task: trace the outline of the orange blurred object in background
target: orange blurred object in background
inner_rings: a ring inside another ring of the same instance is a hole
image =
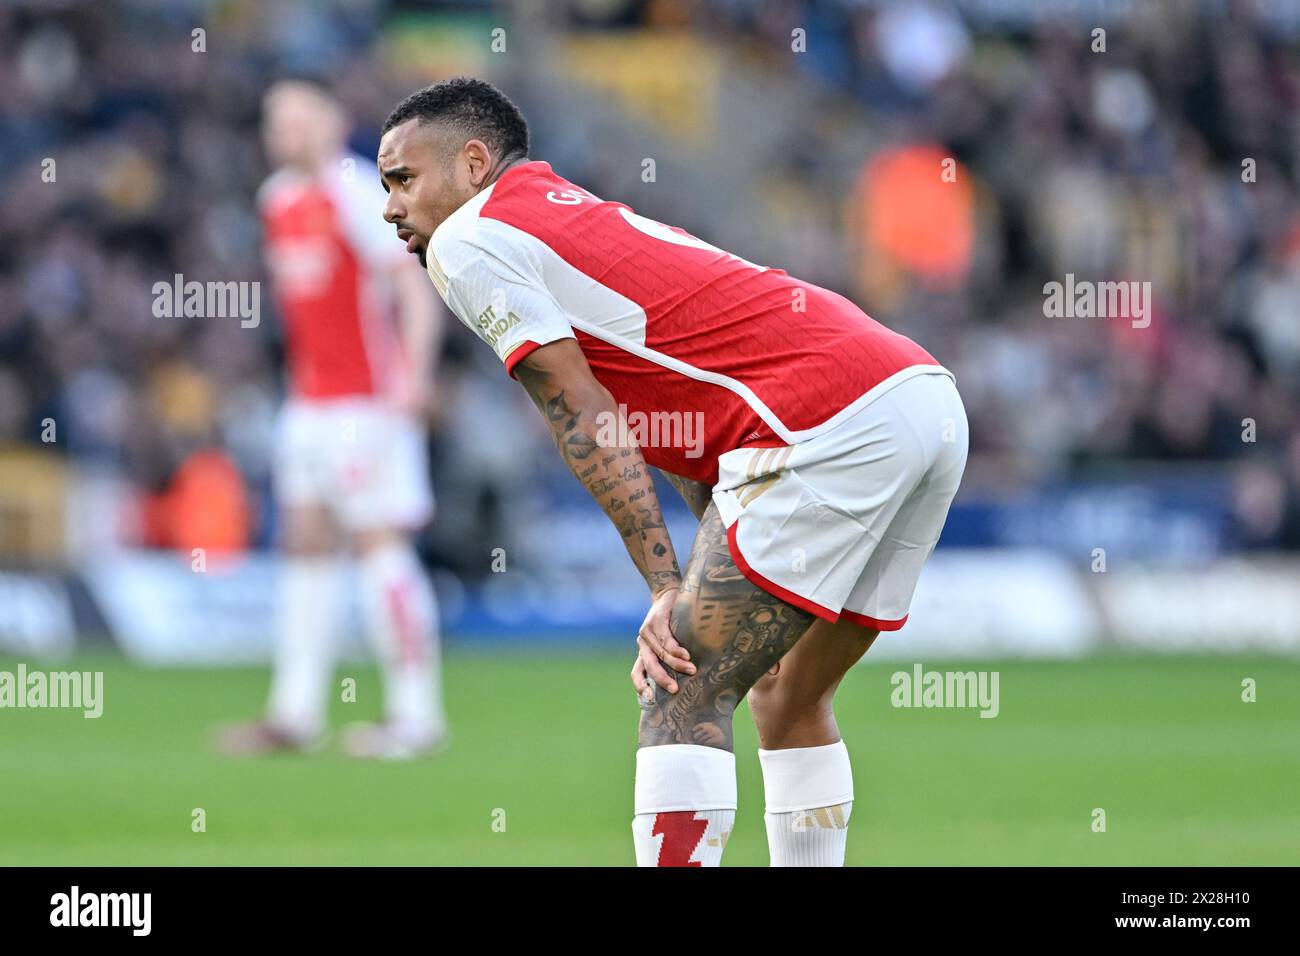
[[[975,231],[975,194],[967,171],[951,156],[934,145],[913,145],[881,151],[865,164],[860,175],[856,192],[860,206],[860,241],[865,259],[861,266],[867,275],[888,264],[906,271],[935,287],[949,289],[959,286],[971,268]]]
[[[167,490],[146,502],[146,538],[150,544],[175,548],[189,556],[199,547],[208,555],[231,555],[245,551],[250,543],[251,511],[243,477],[230,457],[217,449],[200,449],[185,459],[177,469]]]

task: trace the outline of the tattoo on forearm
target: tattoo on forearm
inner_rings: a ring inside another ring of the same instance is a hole
[[[556,386],[549,377],[528,367],[526,361],[517,367],[517,377],[544,415],[555,443],[566,463],[615,524],[635,565],[654,593],[680,583],[681,573],[663,520],[654,486],[639,447],[616,448],[592,457],[599,446],[595,438],[595,422],[585,421],[583,411],[571,407],[564,391]]]

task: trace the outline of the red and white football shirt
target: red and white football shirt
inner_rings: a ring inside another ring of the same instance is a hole
[[[824,433],[872,400],[874,390],[939,369],[935,359],[914,342],[880,325],[840,295],[720,250],[680,230],[637,215],[626,204],[604,201],[554,173],[547,162],[533,161],[513,167],[446,219],[431,238],[427,272],[452,311],[494,349],[510,370],[536,347],[564,338],[576,338],[596,377],[631,415],[702,414],[704,449],[642,445],[643,457],[654,466],[711,485],[716,483],[718,455],[745,446],[791,445]]]
[[[317,179],[287,168],[276,172],[263,185],[257,196],[264,228],[266,258],[285,327],[291,394],[309,400],[382,395],[402,386],[396,377],[402,374],[401,345],[382,273],[406,261],[405,248],[382,218],[386,197],[369,170],[373,164],[359,157],[340,157]]]

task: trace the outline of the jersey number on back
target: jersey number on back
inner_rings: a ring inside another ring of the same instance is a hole
[[[621,206],[618,211],[631,226],[649,237],[677,245],[709,251],[725,256],[748,267],[761,271],[767,271],[768,267],[758,265],[712,245],[691,235],[678,232],[659,222],[639,215]]]

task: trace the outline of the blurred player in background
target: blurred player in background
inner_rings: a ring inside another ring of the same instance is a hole
[[[352,756],[400,759],[430,752],[442,745],[447,732],[441,692],[439,625],[434,594],[412,544],[410,533],[430,521],[433,508],[422,423],[442,336],[442,311],[420,269],[407,257],[382,220],[383,199],[368,162],[347,152],[348,121],[338,101],[325,89],[308,80],[283,80],[268,88],[263,101],[263,143],[275,170],[258,192],[267,261],[285,325],[289,386],[276,437],[275,485],[282,515],[283,560],[271,691],[264,719],[224,731],[222,747],[235,755],[313,749],[322,744],[335,660],[336,626],[341,615],[339,549],[348,544],[357,559],[366,626],[384,676],[385,720],[348,727],[341,744]]]
[[[642,700],[633,828],[637,862],[649,866],[719,866],[737,809],[732,713],[747,694],[758,731],[772,865],[843,865],[853,788],[850,763],[831,708],[836,687],[881,631],[901,629],[922,567],[936,544],[966,464],[967,419],[951,373],[917,344],[873,321],[848,299],[773,269],[756,265],[591,193],[528,157],[528,129],[517,108],[489,83],[459,77],[418,92],[397,105],[385,124],[377,161],[389,197],[384,216],[421,260],[452,311],[494,350],[541,410],[563,459],[614,523],[652,595],[631,677]],[[660,467],[701,521],[685,574],[678,565],[647,465]],[[678,435],[634,437],[629,421],[678,422]],[[701,422],[696,441],[684,440],[687,419]]]

